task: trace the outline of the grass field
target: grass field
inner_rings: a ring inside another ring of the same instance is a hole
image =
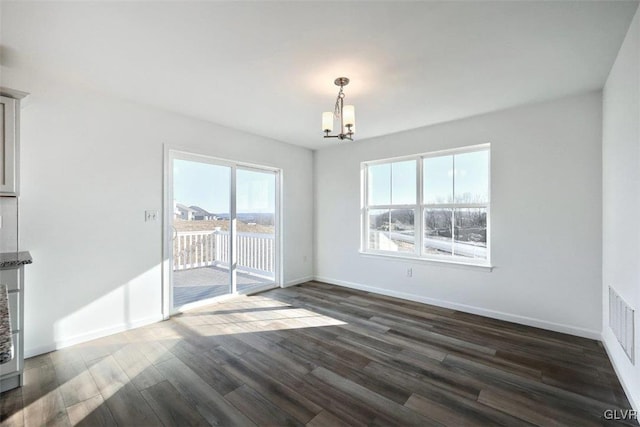
[[[197,220],[189,221],[178,219],[174,219],[174,226],[177,231],[213,231],[218,227],[223,231],[228,231],[229,227],[229,221],[225,220]],[[237,220],[237,232],[270,234],[274,234],[274,225],[269,226],[257,224],[248,224]]]

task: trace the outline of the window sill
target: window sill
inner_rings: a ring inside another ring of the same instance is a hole
[[[428,258],[406,255],[396,255],[388,253],[374,252],[368,252],[360,250],[359,252],[363,257],[379,258],[383,258],[398,261],[414,263],[419,263],[437,265],[458,268],[482,270],[488,272],[492,272],[495,267],[492,265],[485,263],[477,263],[442,259]]]

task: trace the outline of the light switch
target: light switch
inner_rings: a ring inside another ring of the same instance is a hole
[[[156,221],[158,218],[158,211],[154,210],[146,210],[145,213],[145,222]]]

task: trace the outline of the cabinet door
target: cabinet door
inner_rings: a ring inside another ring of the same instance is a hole
[[[0,194],[5,195],[17,195],[17,144],[16,121],[16,100],[8,97],[0,96]]]
[[[19,333],[12,334],[13,352],[13,358],[9,361],[3,364],[0,364],[0,377],[4,375],[16,373],[20,370],[22,363],[19,358],[21,341],[20,340],[21,337]]]

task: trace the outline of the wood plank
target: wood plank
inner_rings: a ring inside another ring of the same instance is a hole
[[[443,390],[467,399],[475,400],[485,384],[478,381],[474,378],[457,372],[450,371],[436,363],[433,363],[430,369],[419,368],[403,361],[391,360],[386,363],[371,362],[364,370],[370,374],[379,377],[385,378],[389,383],[404,386],[407,390],[417,392],[427,396],[434,389]]]
[[[119,365],[112,354],[99,360],[94,360],[89,370],[99,389],[101,394],[110,410],[113,417],[118,424],[148,425],[152,425],[160,422],[156,415]]]
[[[239,358],[230,358],[228,363],[223,368],[253,390],[261,394],[280,408],[280,410],[290,415],[302,423],[306,423],[322,410],[322,408],[300,394],[292,388],[279,382],[276,378],[270,376],[268,371],[264,371],[250,362],[251,359],[245,360],[245,357],[251,353],[249,352]]]
[[[71,425],[77,426],[106,427],[116,425],[116,423],[109,409],[105,403],[101,395],[96,395],[96,396],[67,407],[67,412]]]
[[[125,335],[119,334],[115,334],[78,345],[83,359],[86,363],[103,358],[110,355],[125,345],[129,343],[128,339]]]
[[[127,383],[113,394],[106,400],[106,404],[118,425],[136,425],[145,426],[157,425],[161,423],[157,416],[151,407],[133,384]]]
[[[65,348],[49,353],[49,359],[52,364],[66,363],[70,363],[80,361],[84,362],[82,355],[82,348],[78,346],[74,346]]]
[[[24,415],[24,422],[25,426],[40,426],[44,425],[59,426],[65,426],[70,425],[63,399],[58,387],[55,375],[54,367],[51,365],[44,365],[27,370],[24,373],[25,377],[23,389],[23,402],[25,406]]]
[[[68,363],[61,363],[54,365],[54,367],[57,383],[59,384],[58,388],[63,398],[66,407],[71,406],[100,394],[100,392],[94,380],[84,362],[80,360]]]
[[[297,385],[296,389],[309,399],[312,400],[324,408],[337,415],[344,421],[351,425],[358,426],[370,425],[378,413],[366,403],[355,399],[347,392],[340,390],[312,375],[305,375]]]
[[[22,388],[18,388],[4,392],[0,396],[0,427],[10,426],[21,427],[24,425],[24,415],[22,409],[24,406],[22,394]],[[38,366],[32,366],[33,368]]]
[[[135,344],[127,344],[113,353],[113,357],[129,378],[132,384],[139,390],[143,390],[164,380],[164,378],[155,367],[151,361],[142,353],[140,352]]]
[[[151,363],[161,363],[169,359],[175,357],[169,350],[166,345],[163,345],[165,340],[157,340],[148,330],[145,332],[144,328],[137,328],[123,333],[127,338],[132,346],[144,355]],[[180,340],[177,338],[176,342]]]
[[[51,353],[47,353],[25,359],[24,364],[24,370],[31,369],[35,367],[39,367],[44,365],[48,365],[52,364],[50,356]]]
[[[323,408],[328,409],[333,413],[339,415],[341,419],[351,425],[364,425],[373,419],[374,415],[366,406],[352,401],[348,395],[343,395],[340,391],[330,388],[327,384],[315,379],[315,377],[289,370],[278,362],[278,360],[272,359],[264,354],[260,353],[249,352],[242,356],[256,368],[264,372],[268,372],[270,376],[278,378],[280,382],[289,386],[310,401]]]
[[[267,425],[288,426],[300,426],[305,425],[280,409],[250,387],[245,384],[224,397],[228,400],[258,425],[263,426]]]
[[[585,395],[573,392],[524,377],[476,362],[458,357],[447,356],[443,363],[447,365],[467,372],[486,384],[512,392],[526,394],[543,407],[557,405],[590,414],[599,419],[606,409],[616,409],[615,405],[597,400]]]
[[[412,394],[405,404],[406,407],[431,418],[445,425],[473,426],[482,427],[487,424],[478,421],[445,405],[435,402],[416,394]]]
[[[209,424],[198,412],[195,407],[188,403],[169,382],[165,380],[148,387],[140,392],[152,408],[165,426],[208,426]]]
[[[310,374],[337,389],[349,394],[354,398],[362,401],[378,412],[378,418],[383,418],[393,423],[397,423],[403,425],[442,425],[434,419],[430,417],[421,415],[375,393],[368,389],[338,375],[322,367],[318,367]]]
[[[313,418],[310,422],[305,425],[308,427],[350,427],[350,424],[344,422],[337,416],[326,410],[322,410],[318,415]]]
[[[197,347],[186,340],[184,340],[173,346],[171,350],[181,361],[195,372],[202,379],[222,395],[226,394],[242,385],[238,380],[226,374],[212,357],[209,357],[211,353],[204,349]]]
[[[94,361],[92,363],[89,367],[89,371],[104,399],[108,399],[120,389],[130,382],[129,378],[119,365],[113,356],[110,355],[100,360]]]
[[[199,413],[212,425],[221,426],[226,426],[230,425],[239,426],[251,426],[255,424],[227,401],[214,389],[203,380],[185,364],[178,359],[174,358],[157,365],[160,371],[178,391],[186,401],[196,408]]]
[[[518,394],[506,392],[492,387],[482,390],[478,399],[478,402],[519,418],[536,425],[554,426],[577,425],[588,427],[601,425],[600,420],[593,419],[589,419],[585,417],[580,417],[568,411],[561,411],[552,407],[538,408],[534,401]]]

